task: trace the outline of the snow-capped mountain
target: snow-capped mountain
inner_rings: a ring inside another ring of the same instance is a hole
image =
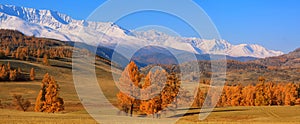
[[[120,28],[112,23],[92,22],[88,22],[83,20],[75,20],[65,14],[61,14],[55,11],[47,10],[39,10],[31,8],[20,7],[9,5],[0,5],[0,28],[9,29],[13,29],[18,30],[28,35],[34,35],[38,37],[44,37],[57,39],[65,41],[73,41],[86,42],[90,44],[95,44],[100,42],[97,41],[101,38],[101,45],[109,45],[114,44],[125,38],[130,40],[130,36],[126,36],[126,31]]]
[[[201,54],[224,54],[237,57],[240,56],[248,56],[262,58],[272,56],[277,56],[283,54],[282,52],[270,50],[258,45],[246,45],[248,44],[233,45],[224,40],[218,40],[214,39],[210,40],[195,38],[188,38],[172,36],[154,30],[143,32],[131,32],[120,27],[110,22],[93,22],[81,20],[76,20],[67,15],[51,10],[40,10],[31,8],[19,7],[11,5],[0,5],[0,29],[11,29],[18,30],[27,35],[33,35],[39,37],[44,37],[57,39],[65,41],[71,41],[84,42],[93,45],[100,45],[112,48],[119,43],[125,44],[128,48],[132,47],[137,48],[145,42],[152,45],[157,45],[179,50]]]
[[[164,43],[171,43],[167,45],[172,47],[172,41],[175,41],[183,43],[187,43],[194,49],[196,53],[211,54],[224,54],[235,57],[246,56],[261,58],[265,58],[266,57],[282,55],[284,53],[280,51],[269,50],[259,45],[255,44],[245,44],[233,45],[231,44],[225,40],[219,40],[213,39],[209,40],[205,39],[193,38],[178,37],[170,36],[166,34],[152,30],[145,32],[133,32],[134,36],[138,37],[138,38],[151,41],[157,44],[168,41]]]

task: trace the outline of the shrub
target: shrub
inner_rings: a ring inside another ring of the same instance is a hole
[[[24,112],[28,110],[28,109],[31,105],[31,102],[27,100],[26,101],[23,97],[22,99],[22,95],[13,95],[14,100],[13,103],[16,108],[16,109],[24,111]]]

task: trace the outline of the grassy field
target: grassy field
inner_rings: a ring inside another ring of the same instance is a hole
[[[5,64],[9,61],[12,67],[21,67],[23,71],[28,72],[31,68],[35,68],[36,74],[36,81],[20,82],[0,82],[0,99],[5,108],[0,110],[0,124],[16,124],[14,123],[27,124],[37,123],[48,124],[93,124],[97,123],[84,109],[78,97],[74,86],[72,74],[72,67],[70,62],[66,61],[50,60],[51,66],[45,66],[35,62],[34,63],[15,60],[1,60],[0,64]],[[238,107],[216,108],[205,120],[201,121],[198,120],[199,109],[189,110],[177,123],[189,124],[192,123],[300,123],[300,106],[266,106],[264,107]],[[41,81],[45,73],[48,73],[56,78],[61,88],[60,96],[65,99],[65,111],[53,114],[45,113],[39,113],[33,112],[33,105],[40,88]],[[97,78],[99,85],[104,92],[107,99],[114,104],[116,103],[116,94],[118,90],[113,82],[110,70],[110,66],[100,62],[97,62],[96,70]],[[13,94],[22,94],[24,98],[28,99],[33,103],[28,112],[16,111],[11,104]],[[116,115],[106,119],[113,119],[119,117]],[[160,119],[162,120],[172,118],[167,116]],[[179,116],[183,113],[177,112],[178,116]]]
[[[300,106],[294,106],[272,107],[268,106],[266,107],[237,107],[221,108],[217,108],[209,115],[207,119],[200,121],[198,119],[198,114],[199,110],[194,110],[189,112],[176,123],[180,124],[203,123],[241,123],[245,124],[250,123],[254,123],[261,124],[268,123],[272,124],[277,123],[281,123],[296,124],[300,122]],[[89,114],[82,110],[80,111],[65,113],[60,113],[52,114],[46,113],[26,112],[11,110],[4,109],[0,109],[0,123],[7,123],[11,124],[18,123],[30,124],[34,123],[51,124],[93,124],[97,123]],[[160,120],[164,120],[163,118]]]
[[[177,122],[180,123],[186,124],[191,123],[260,123],[258,124],[265,123],[273,123],[300,123],[300,106],[259,106],[257,107],[236,107],[220,108],[216,108],[205,120],[201,121],[198,120],[198,115],[199,111],[192,111],[188,112],[186,116],[179,121]]]
[[[0,123],[7,124],[33,124],[37,123],[46,124],[97,124],[97,122],[84,111],[80,111],[67,113],[61,114],[63,113],[58,113],[54,114],[46,113],[26,112],[16,111],[14,110],[0,109]]]

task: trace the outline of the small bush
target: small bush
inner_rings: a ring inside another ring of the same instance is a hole
[[[24,111],[24,112],[28,110],[28,109],[31,105],[31,102],[27,100],[26,101],[23,97],[22,99],[22,95],[13,95],[14,100],[13,103],[16,108],[16,109]]]

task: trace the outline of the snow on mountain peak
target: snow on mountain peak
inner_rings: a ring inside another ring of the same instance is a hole
[[[58,13],[57,11],[47,10],[38,10],[33,8],[29,8],[21,7],[10,5],[0,5],[0,12],[5,13],[5,14],[18,17],[26,21],[33,23],[47,24],[51,25],[50,23],[54,24],[55,22],[58,26],[58,24],[67,24],[71,22],[72,20],[72,18],[64,14]]]
[[[236,45],[231,48],[227,51],[227,54],[233,56],[248,56],[262,58],[273,56],[278,56],[284,54],[283,52],[279,51],[277,51],[269,50],[259,45],[255,44],[239,44],[241,45]]]
[[[179,50],[183,50],[199,54],[205,53],[214,54],[224,54],[232,56],[248,56],[262,58],[272,56],[277,56],[283,54],[282,52],[278,51],[269,50],[259,45],[254,44],[252,45],[245,44],[233,45],[225,40],[192,38],[181,37],[177,36],[172,36],[165,33],[154,30],[147,31],[131,32],[122,28],[111,22],[93,22],[81,20],[76,20],[65,14],[62,14],[56,11],[48,10],[40,10],[32,8],[20,7],[9,5],[0,5],[0,28],[5,29],[11,29],[18,30],[27,35],[34,35],[38,37],[44,37],[57,39],[67,41],[74,41],[85,42],[89,44],[111,47],[121,42],[133,47],[136,42],[140,42],[147,41],[154,45],[161,45]]]

